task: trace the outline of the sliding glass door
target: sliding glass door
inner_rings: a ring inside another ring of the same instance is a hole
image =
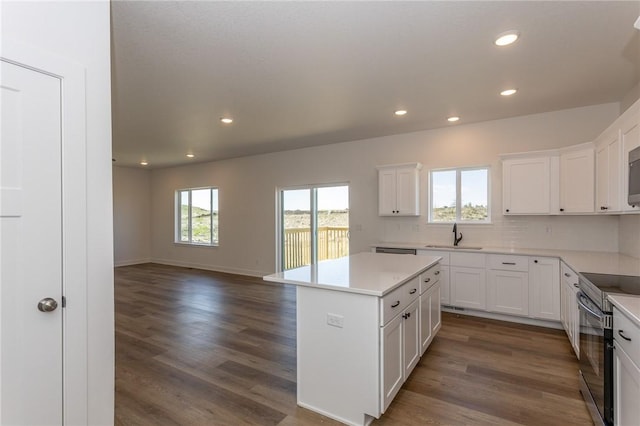
[[[281,190],[279,194],[280,220],[280,239],[279,256],[281,269],[285,270],[315,263],[320,261],[349,255],[349,201],[348,186],[322,186],[318,185]]]

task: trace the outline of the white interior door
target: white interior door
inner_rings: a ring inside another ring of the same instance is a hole
[[[55,77],[2,61],[0,77],[1,96],[0,193],[0,344],[0,424],[20,424],[37,425],[62,424],[63,416],[62,340],[63,326],[62,296],[63,292],[62,271],[61,94],[61,81]],[[46,313],[47,307],[38,303],[49,297],[59,304],[56,309]]]

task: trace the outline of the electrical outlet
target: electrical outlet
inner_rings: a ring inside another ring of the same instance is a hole
[[[327,324],[334,327],[343,328],[344,318],[342,315],[335,314],[331,313],[327,313]]]

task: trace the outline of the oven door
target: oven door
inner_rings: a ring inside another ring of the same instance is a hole
[[[610,349],[606,338],[611,336],[611,330],[607,331],[605,326],[606,316],[581,290],[577,295],[580,317],[580,373],[584,382],[582,391],[592,416],[595,424],[611,424],[612,418],[612,367]]]

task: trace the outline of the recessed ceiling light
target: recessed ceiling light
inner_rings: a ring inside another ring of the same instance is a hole
[[[515,42],[519,37],[519,32],[511,30],[513,31],[510,31],[504,32],[498,35],[494,43],[498,46],[506,46],[511,44]]]
[[[507,89],[500,92],[500,95],[505,96],[510,96],[516,93],[517,91],[517,89]]]
[[[403,116],[407,114],[407,110],[397,110],[393,113],[398,116]]]
[[[220,118],[220,121],[225,124],[231,124],[233,121],[233,119],[229,117],[224,117]]]
[[[193,158],[196,156],[192,153],[189,153],[185,155],[189,158]]]
[[[149,164],[148,163],[147,161],[141,161],[140,164],[141,165],[145,166]]]
[[[447,120],[450,122],[456,122],[460,120],[460,117],[456,116],[452,116],[447,118]]]

